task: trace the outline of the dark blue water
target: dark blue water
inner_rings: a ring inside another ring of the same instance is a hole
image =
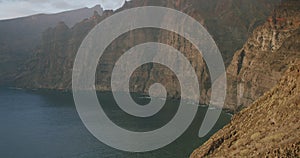
[[[108,158],[138,157],[149,158],[188,157],[192,151],[205,142],[210,136],[229,122],[231,116],[224,112],[210,134],[206,137],[201,139],[197,137],[198,131],[207,108],[199,108],[197,115],[189,129],[178,139],[171,144],[161,149],[155,151],[144,153],[133,153],[123,152],[112,148],[100,142],[89,133],[82,123],[76,111],[73,101],[72,95],[68,93],[44,91],[29,91],[4,88],[0,88],[0,158],[35,158],[39,157],[46,158],[91,158],[95,157]],[[125,114],[117,107],[110,93],[101,93],[102,103],[107,115],[117,124],[125,128],[136,131],[146,131],[155,129],[162,126],[169,121],[176,112],[178,105],[178,101],[174,100],[168,100],[162,111],[155,116],[146,120],[141,120]],[[142,104],[150,101],[145,98],[141,98],[137,93],[132,96],[138,102]]]

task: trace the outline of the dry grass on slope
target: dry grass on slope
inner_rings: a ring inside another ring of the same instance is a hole
[[[210,157],[300,157],[300,96],[300,60],[293,63],[276,86],[247,108],[234,116],[230,124],[226,126],[209,139],[204,145],[197,149],[192,153],[191,158]]]

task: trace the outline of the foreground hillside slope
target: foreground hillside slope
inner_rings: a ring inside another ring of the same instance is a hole
[[[289,157],[300,157],[300,122],[299,124],[300,116],[300,60],[299,60],[291,65],[279,82],[273,89],[265,94],[251,105],[234,116],[230,124],[226,126],[214,135],[202,146],[194,151],[190,158],[211,157]]]

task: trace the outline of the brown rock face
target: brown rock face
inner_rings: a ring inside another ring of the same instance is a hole
[[[192,153],[191,158],[212,157],[300,157],[300,126],[299,122],[300,118],[300,61],[298,60],[289,68],[276,86],[270,91],[265,94],[250,106],[234,116],[230,124],[226,126],[210,138],[204,145],[197,149]]]
[[[242,47],[250,32],[267,17],[276,3],[276,1],[262,0],[213,0],[209,1],[205,0],[133,0],[125,3],[123,7],[115,12],[118,12],[132,7],[145,6],[163,6],[177,9],[190,15],[206,27],[216,41],[222,53],[225,63],[229,63],[232,57],[234,51]],[[32,88],[71,89],[71,77],[74,58],[78,48],[84,38],[94,26],[107,17],[115,13],[111,11],[105,11],[102,16],[95,16],[61,32],[56,28],[46,31],[44,35],[44,39],[33,60],[29,61],[24,74],[19,76],[16,81],[17,85],[23,87]],[[208,71],[202,58],[190,42],[179,36],[171,32],[154,29],[139,29],[126,33],[114,41],[107,49],[104,55],[100,60],[97,72],[97,77],[96,86],[98,90],[103,91],[110,90],[110,82],[111,74],[114,64],[123,53],[135,45],[147,42],[158,42],[167,44],[179,50],[189,59],[195,70],[199,80],[201,95],[200,103],[207,104],[209,100],[209,89],[210,85]],[[159,82],[166,86],[170,97],[179,98],[180,92],[178,81],[175,75],[168,69],[160,65],[148,64],[137,69],[131,78],[130,90],[134,92],[147,92],[150,85],[155,82]],[[169,17],[161,17],[167,21]]]
[[[283,72],[287,69],[287,65],[296,58],[300,58],[300,5],[299,1],[283,1],[280,7],[275,10],[272,16],[270,16],[267,22],[257,28],[241,50],[237,51],[227,71],[228,83],[228,91],[226,101],[226,108],[238,110],[241,107],[248,106],[276,84],[280,78]]]

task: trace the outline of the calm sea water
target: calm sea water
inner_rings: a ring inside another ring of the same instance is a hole
[[[0,157],[7,158],[35,158],[39,157],[46,158],[91,158],[95,157],[106,158],[128,158],[133,158],[137,157],[148,158],[166,158],[170,157],[175,158],[179,158],[188,157],[194,149],[198,147],[206,141],[210,136],[229,122],[231,117],[229,114],[223,113],[214,128],[209,135],[201,139],[197,137],[198,131],[204,115],[207,110],[214,110],[203,107],[199,109],[196,117],[190,127],[181,137],[171,144],[161,149],[155,151],[144,153],[130,153],[117,150],[105,145],[92,136],[84,126],[79,117],[76,111],[73,100],[72,95],[68,93],[44,91],[29,91],[4,88],[0,88]],[[120,126],[133,131],[149,131],[161,127],[172,119],[177,110],[179,101],[173,100],[167,100],[163,109],[153,117],[145,119],[139,119],[128,115],[118,108],[113,98],[111,93],[100,93],[101,101],[102,105],[110,119]],[[133,97],[139,104],[145,104],[150,101],[135,93]]]

